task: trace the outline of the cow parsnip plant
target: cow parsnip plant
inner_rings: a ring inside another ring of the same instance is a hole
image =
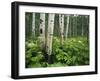
[[[88,65],[89,63],[89,46],[87,38],[83,37],[71,38],[65,39],[64,43],[63,44],[62,46],[60,43],[60,38],[54,37],[53,40],[53,45],[52,50],[53,48],[52,54],[54,58],[51,59],[54,59],[52,64],[48,64],[47,59],[45,57],[46,53],[45,55],[46,52],[42,51],[44,50],[41,50],[39,42],[39,40],[37,39],[33,41],[32,40],[26,41],[26,66],[27,68],[40,67],[53,67],[68,66],[75,66],[84,65]]]
[[[55,46],[59,44],[56,44],[57,43],[55,39],[53,46],[54,44],[53,48],[55,49],[53,49],[55,54],[56,54],[57,61],[65,64],[69,66],[71,65],[75,65],[73,66],[78,65],[88,65],[89,63],[89,47],[88,42],[86,38],[71,38],[67,39],[64,43],[62,47],[60,45],[58,46],[59,47]]]

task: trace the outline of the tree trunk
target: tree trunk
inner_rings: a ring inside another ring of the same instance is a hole
[[[69,23],[69,15],[67,15],[67,19],[66,30],[66,36],[65,36],[67,40],[68,35]]]
[[[84,36],[84,28],[83,24],[84,26],[83,16],[81,16],[82,22],[81,20],[82,26],[82,31],[81,35]]]
[[[89,40],[89,16],[86,16],[87,22],[87,27],[86,28],[87,32],[86,30],[87,34],[86,32],[87,40],[88,42]]]
[[[71,31],[72,33],[71,28],[71,15],[69,18],[69,37],[71,37]]]
[[[75,35],[77,38],[77,16],[79,15],[75,15]]]
[[[72,16],[72,35],[74,38],[74,16]]]
[[[64,15],[60,14],[59,17],[59,23],[60,29],[61,41],[61,45],[63,45],[64,35]]]
[[[40,13],[40,45],[42,49],[45,49],[45,13]]]
[[[75,16],[77,15],[73,15],[73,38],[75,36],[76,30],[76,21]]]
[[[48,63],[52,63],[51,62],[52,58],[51,60],[52,51],[52,47],[53,37],[54,25],[54,20],[55,14],[51,14],[50,12],[48,19],[48,23],[47,36],[47,44],[46,48],[48,56]]]
[[[35,36],[35,13],[33,13],[32,16],[32,37],[34,40]]]

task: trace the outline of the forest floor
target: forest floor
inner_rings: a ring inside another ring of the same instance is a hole
[[[30,40],[26,41],[25,44],[25,60],[26,68],[30,68],[45,67],[54,67],[69,66],[76,66],[85,65],[89,65],[89,43],[86,37],[77,37],[69,38],[66,40],[64,40],[63,45],[61,45],[60,40],[59,38],[55,37],[53,37],[52,55],[50,56],[51,60],[51,63],[48,63],[48,54],[46,54],[46,51],[44,47],[44,50],[40,48],[40,44],[38,39],[34,40],[35,41]]]

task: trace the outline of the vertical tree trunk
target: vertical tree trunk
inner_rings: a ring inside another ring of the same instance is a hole
[[[69,21],[69,37],[71,37],[71,31],[72,33],[71,28],[71,16],[70,14]]]
[[[86,35],[87,37],[87,41],[89,41],[89,16],[86,16],[87,22],[86,33],[87,31]]]
[[[72,16],[72,35],[74,38],[74,16]]]
[[[40,45],[42,49],[44,48],[45,50],[45,13],[40,13]]]
[[[59,17],[59,23],[60,29],[61,41],[61,45],[63,45],[64,35],[64,15],[60,14]]]
[[[75,32],[76,28],[75,30],[76,27],[76,23],[75,16],[77,15],[73,15],[73,38],[75,35],[76,30]]]
[[[77,36],[77,16],[79,15],[75,15],[75,36]]]
[[[34,40],[35,36],[35,13],[33,13],[32,16],[32,37]]]
[[[83,24],[84,26],[83,16],[81,16],[82,22],[81,20],[82,26],[82,31],[81,35],[84,36],[84,28]]]
[[[48,63],[52,63],[51,62],[52,58],[51,60],[52,51],[52,47],[53,37],[54,25],[54,20],[55,14],[51,14],[50,12],[48,19],[48,23],[47,36],[47,47],[46,51],[47,49],[48,59]]]
[[[68,35],[69,23],[69,15],[67,15],[67,19],[66,30],[66,36],[65,36],[67,40]]]

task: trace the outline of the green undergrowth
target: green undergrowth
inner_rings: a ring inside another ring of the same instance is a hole
[[[48,64],[46,57],[47,59],[47,55],[45,51],[45,47],[44,50],[41,50],[40,45],[40,43],[38,39],[34,40],[35,41],[30,40],[26,41],[25,44],[25,54],[26,68],[30,68],[45,67],[54,67],[69,66],[76,66],[85,65],[89,65],[89,44],[87,38],[83,37],[67,38],[69,39],[64,40],[63,46],[62,44],[61,46],[60,39],[56,37],[54,37],[53,40],[52,54],[52,58],[53,62],[52,64]]]

